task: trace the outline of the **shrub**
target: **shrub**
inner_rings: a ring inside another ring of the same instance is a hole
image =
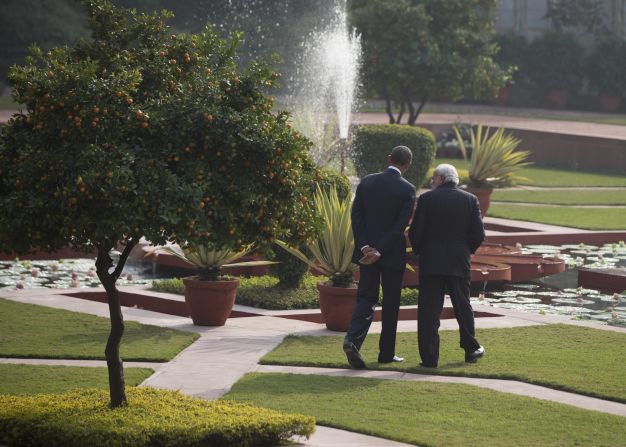
[[[242,305],[265,309],[276,310],[311,309],[319,309],[319,294],[316,288],[316,284],[321,281],[321,277],[306,274],[300,287],[293,289],[286,289],[280,286],[277,277],[267,275],[258,277],[240,278],[240,283],[237,293],[236,303]],[[184,288],[182,279],[167,279],[153,282],[152,290],[162,292],[184,294]],[[419,291],[416,289],[402,288],[400,305],[416,305]]]
[[[515,67],[516,69],[512,76],[512,80],[517,83],[523,80],[523,77],[526,73],[524,65],[525,63],[526,52],[528,51],[528,43],[525,37],[513,32],[498,33],[495,37],[496,43],[498,44],[499,50],[493,59],[501,66],[506,66]]]
[[[61,445],[65,447],[104,446],[189,446],[193,445],[228,446],[272,446],[285,441],[295,435],[308,437],[314,430],[315,422],[312,417],[275,411],[227,401],[207,401],[191,398],[177,392],[147,388],[127,388],[131,404],[110,410],[108,393],[104,390],[91,389],[73,391],[61,394],[43,394],[31,396],[0,395],[0,442],[14,447],[38,445]]]
[[[624,78],[624,73],[626,69],[626,43],[621,40],[613,39],[608,39],[599,43],[589,58],[587,67],[590,84],[592,88],[602,94],[620,97],[626,96],[626,81]]]
[[[421,185],[426,177],[427,172],[433,160],[436,149],[435,139],[432,133],[426,129],[404,125],[384,124],[386,125],[367,125],[359,126],[355,134],[353,150],[355,167],[360,178],[368,174],[379,172],[387,167],[387,157],[393,147],[400,145],[408,146],[413,151],[413,161],[411,167],[403,176],[414,185]]]
[[[301,286],[303,279],[309,268],[305,263],[278,247],[273,250],[274,253],[273,260],[280,263],[272,266],[270,270],[272,274],[277,276],[279,280],[279,285],[284,288],[294,289]],[[314,180],[306,187],[310,189],[311,194],[315,193],[317,186],[328,193],[334,186],[341,201],[350,196],[352,188],[350,182],[346,176],[331,169],[322,168]],[[305,250],[305,246],[300,246],[300,250]],[[293,242],[288,240],[292,244]]]
[[[576,37],[572,34],[552,31],[548,32],[531,42],[526,53],[527,57],[524,65],[527,69],[530,80],[539,88],[545,91],[556,90],[563,90],[576,91],[581,86],[583,78],[583,49]]]

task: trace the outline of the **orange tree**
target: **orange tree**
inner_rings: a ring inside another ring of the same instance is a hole
[[[1,132],[0,152],[0,251],[21,254],[37,250],[52,251],[66,246],[97,251],[96,272],[107,293],[111,319],[111,331],[105,351],[109,372],[112,407],[125,404],[123,366],[118,350],[124,328],[116,282],[133,247],[144,237],[156,244],[187,241],[212,247],[237,249],[252,242],[266,243],[290,233],[304,240],[314,233],[316,219],[300,184],[316,174],[307,152],[310,143],[289,127],[286,113],[272,113],[272,99],[267,93],[279,76],[262,62],[254,61],[245,70],[237,67],[238,34],[224,41],[210,27],[195,35],[171,35],[165,22],[170,13],[141,14],[114,6],[107,0],[84,0],[93,38],[79,42],[71,48],[57,48],[45,53],[34,47],[23,65],[12,68],[9,75],[15,101],[26,105],[26,110],[14,116]],[[124,247],[116,266],[109,252],[117,246]]]

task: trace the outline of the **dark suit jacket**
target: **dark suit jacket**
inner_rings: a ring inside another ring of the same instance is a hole
[[[419,255],[419,270],[420,276],[436,275],[445,275],[461,277],[470,277],[470,254],[476,251],[485,238],[483,223],[480,214],[479,204],[476,196],[458,188],[452,183],[446,183],[433,190],[426,192],[419,196],[416,210],[409,234],[410,241],[415,255]]]
[[[404,269],[406,262],[406,243],[404,235],[404,231],[412,214],[415,200],[415,187],[393,169],[389,168],[385,171],[364,177],[357,188],[351,214],[355,246],[353,257],[355,263],[362,257],[361,248],[366,245],[376,248],[381,254],[381,258],[378,262],[384,267],[394,269]]]

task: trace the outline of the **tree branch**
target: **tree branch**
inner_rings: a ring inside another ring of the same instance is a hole
[[[385,92],[386,110],[386,111],[389,117],[390,124],[395,124],[396,121],[395,120],[392,110],[391,105],[391,101],[388,95]]]
[[[118,279],[122,272],[126,261],[130,253],[136,244],[136,242],[132,239],[128,240],[123,252],[121,255],[117,265],[114,271],[111,276],[116,280]]]

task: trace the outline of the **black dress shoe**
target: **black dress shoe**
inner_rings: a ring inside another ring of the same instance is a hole
[[[480,358],[484,356],[485,352],[485,351],[484,347],[480,346],[477,350],[465,354],[465,362],[468,363],[474,363]]]
[[[387,363],[404,362],[405,359],[402,357],[397,356],[393,356],[391,359],[387,360],[383,360],[380,358],[378,359],[378,363],[383,363],[381,364]]]
[[[419,365],[424,368],[437,368],[437,365],[434,365],[426,364],[422,362],[420,362]]]
[[[364,361],[354,343],[348,341],[343,343],[343,349],[347,357],[348,362],[353,369],[364,369],[366,366]]]

